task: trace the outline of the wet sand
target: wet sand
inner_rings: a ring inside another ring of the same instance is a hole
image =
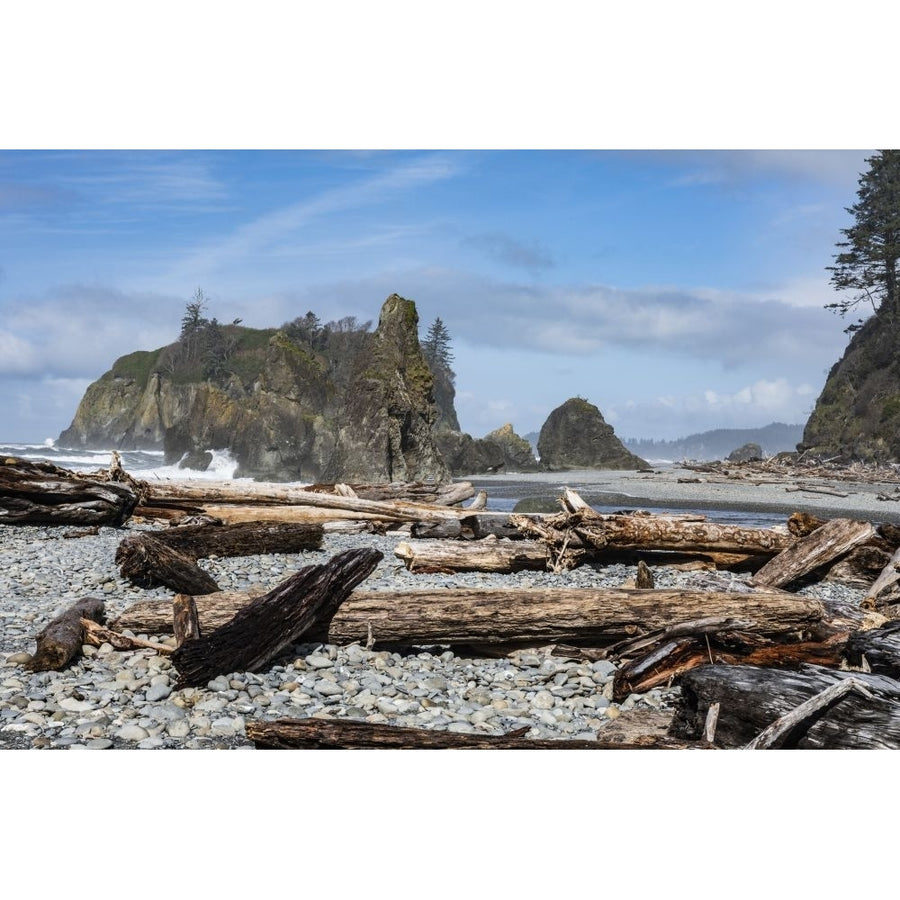
[[[508,473],[469,476],[463,479],[488,492],[488,508],[511,509],[517,499],[545,498],[552,503],[566,487],[576,490],[591,506],[622,509],[730,511],[740,513],[787,516],[796,511],[808,512],[823,518],[843,517],[900,524],[900,485],[889,483],[871,483],[815,478],[798,474],[797,480],[772,483],[752,481],[723,481],[722,477],[667,465],[648,472],[606,470],[573,470],[565,472],[524,474]],[[787,490],[798,486],[814,487],[848,494],[844,497],[804,490]],[[878,500],[878,495],[899,498],[895,500]]]

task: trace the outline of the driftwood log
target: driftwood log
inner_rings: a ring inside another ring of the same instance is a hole
[[[229,557],[276,553],[294,553],[321,548],[323,529],[320,524],[264,522],[242,524],[187,526],[133,534],[123,539],[117,550],[115,559],[123,576],[139,587],[151,588],[160,585],[185,594],[209,593],[217,590],[218,586],[212,577],[197,565],[197,559],[214,556]]]
[[[36,636],[37,650],[25,667],[30,670],[36,672],[53,670],[57,671],[65,668],[76,655],[80,653],[84,640],[84,630],[82,619],[90,620],[102,625],[104,618],[104,603],[102,599],[88,597],[79,600],[57,617],[50,621]]]
[[[672,734],[688,741],[701,736],[709,706],[713,703],[720,703],[715,742],[718,747],[744,747],[773,723],[826,689],[846,678],[858,679],[873,696],[867,699],[854,691],[837,698],[833,705],[816,712],[812,718],[805,718],[775,745],[781,748],[840,749],[900,749],[900,682],[880,675],[842,671],[816,666],[803,666],[798,672],[750,666],[707,665],[691,670],[681,678],[681,693],[672,727]]]
[[[173,664],[179,673],[177,688],[202,685],[218,675],[236,671],[254,672],[261,668],[287,646],[308,633],[327,632],[328,623],[340,605],[358,584],[372,573],[383,556],[379,551],[367,548],[346,551],[335,556],[327,564],[307,566],[272,590],[243,608],[228,622],[205,637],[184,641],[172,655]]]
[[[879,628],[854,633],[850,636],[847,644],[846,653],[849,664],[877,674],[900,680],[900,622],[892,621]]]
[[[588,508],[580,508],[570,513],[564,513],[538,520],[533,517],[513,515],[511,519],[526,536],[543,539],[553,546],[588,547],[596,550],[619,549],[661,550],[688,553],[728,553],[769,557],[781,552],[795,541],[794,536],[772,529],[748,528],[670,516],[613,514],[605,515]]]
[[[251,721],[246,724],[246,734],[258,749],[469,749],[534,750],[539,749],[568,750],[663,749],[685,749],[698,745],[666,736],[648,735],[628,742],[572,739],[531,739],[524,736],[525,729],[503,735],[486,735],[447,732],[443,730],[402,727],[362,722],[309,718],[305,719],[279,719],[271,722]]]
[[[379,644],[412,645],[449,644],[539,646],[554,643],[595,646],[612,644],[648,632],[710,616],[739,621],[741,632],[771,637],[804,632],[821,624],[827,613],[821,601],[777,591],[748,593],[654,589],[438,589],[409,591],[354,591],[335,613],[327,629],[316,637],[335,644],[365,643],[370,635]],[[166,602],[148,601],[134,605],[115,621],[116,628],[149,633],[172,633],[172,605]],[[195,597],[201,630],[207,633],[251,603],[250,595],[233,592]]]
[[[409,572],[460,571],[475,571],[509,573],[524,570],[545,570],[549,564],[549,548],[544,542],[527,540],[503,541],[486,539],[479,541],[462,541],[422,540],[397,543],[394,555],[402,560]]]
[[[764,587],[783,587],[796,581],[805,575],[842,557],[852,549],[874,538],[877,532],[871,523],[838,518],[829,521],[794,543],[772,559],[751,578],[751,584]]]
[[[0,524],[35,525],[101,525],[121,527],[133,513],[138,499],[131,487],[125,484],[96,480],[50,464],[6,457],[0,459]]]
[[[115,560],[123,576],[138,587],[149,588],[164,586],[174,591],[187,594],[210,593],[219,590],[215,579],[197,565],[196,558],[189,554],[173,548],[158,538],[156,533],[144,533],[127,536],[116,549]]]

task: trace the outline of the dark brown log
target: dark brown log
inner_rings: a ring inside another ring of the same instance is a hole
[[[213,556],[234,557],[280,553],[298,553],[304,551],[321,549],[324,528],[319,523],[288,523],[261,521],[231,525],[208,525],[184,526],[151,532],[153,538],[178,551],[197,559]]]
[[[180,646],[186,641],[199,639],[202,635],[196,603],[193,597],[187,594],[177,594],[173,601],[173,631],[176,641],[176,646]]]
[[[757,586],[774,587],[784,587],[816,569],[829,564],[855,547],[875,537],[875,529],[871,523],[839,518],[831,520],[795,543],[770,561],[751,578],[750,583]]]
[[[102,624],[104,617],[104,603],[102,599],[87,597],[76,602],[59,616],[50,621],[36,636],[37,651],[25,667],[30,670],[36,672],[53,670],[57,671],[65,668],[76,655],[80,653],[84,640],[84,630],[81,619],[88,619]]]
[[[826,569],[824,575],[824,580],[835,582],[858,588],[869,588],[890,561],[890,554],[873,543],[865,543],[854,548]]]
[[[635,587],[642,589],[653,589],[655,585],[654,581],[654,577],[648,565],[644,560],[640,560],[637,565],[637,570],[635,578]]]
[[[900,680],[900,622],[892,621],[879,628],[854,633],[849,636],[846,649],[847,660],[851,666],[861,667],[868,671]]]
[[[271,591],[244,607],[227,623],[207,636],[183,643],[172,656],[173,664],[179,673],[177,688],[202,685],[218,675],[236,671],[256,672],[287,646],[306,634],[312,637],[318,632],[327,633],[329,621],[353,589],[373,572],[383,555],[377,550],[366,548],[346,551],[334,557],[326,564],[305,567]]]
[[[750,666],[708,665],[694,669],[680,678],[681,693],[672,727],[672,734],[688,741],[701,736],[708,708],[713,702],[721,703],[715,742],[719,747],[743,747],[775,721],[827,688],[846,678],[859,679],[874,696],[868,699],[851,692],[786,734],[776,746],[783,748],[850,749],[900,748],[900,683],[880,675],[841,671],[815,666],[803,666],[798,672]]]
[[[157,538],[156,533],[145,533],[128,536],[120,543],[115,556],[115,561],[120,567],[121,574],[138,587],[149,588],[164,586],[176,592],[190,594],[207,594],[218,590],[218,586],[213,578],[197,565],[195,558],[172,548]]]
[[[484,735],[448,732],[443,730],[410,728],[362,722],[310,718],[306,719],[281,719],[269,722],[251,721],[246,723],[246,735],[260,749],[467,749],[538,750],[686,749],[694,745],[664,736],[651,735],[628,742],[607,741],[530,739],[518,732],[501,735]]]
[[[789,532],[796,537],[805,537],[823,525],[827,521],[805,512],[795,512],[788,518],[787,525]]]
[[[643,693],[659,685],[668,683],[687,671],[710,661],[706,649],[700,641],[692,637],[684,637],[662,643],[642,657],[622,665],[616,672],[613,681],[613,701],[620,702],[633,693]]]
[[[93,479],[47,463],[5,457],[0,459],[0,524],[29,525],[100,525],[120,527],[129,519],[137,503],[137,496],[129,485]]]
[[[600,647],[679,623],[713,616],[741,622],[741,632],[767,637],[804,632],[820,625],[826,614],[821,601],[782,592],[737,593],[710,591],[620,589],[439,589],[411,591],[354,591],[334,616],[323,639],[335,644],[366,643],[370,627],[373,639],[381,644],[415,645],[444,644],[540,646],[555,643]],[[149,633],[172,633],[172,603],[152,601],[134,605],[115,621],[116,627]],[[207,633],[251,602],[248,594],[224,593],[195,597],[202,631]]]

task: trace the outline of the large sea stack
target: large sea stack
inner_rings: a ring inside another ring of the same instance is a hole
[[[538,441],[538,450],[542,466],[547,470],[556,471],[587,468],[636,470],[649,467],[646,462],[628,451],[614,433],[613,427],[606,423],[600,411],[596,406],[581,398],[572,398],[551,412],[541,429]]]
[[[338,481],[447,481],[451,477],[431,435],[437,412],[433,395],[433,377],[418,345],[418,315],[414,303],[395,294],[386,299],[375,332],[366,326],[322,327],[311,313],[279,329],[255,329],[204,321],[197,331],[164,348],[133,353],[118,359],[107,373],[88,387],[71,425],[58,438],[60,446],[164,450],[167,463],[209,449],[228,449],[239,462],[237,475],[270,480]]]

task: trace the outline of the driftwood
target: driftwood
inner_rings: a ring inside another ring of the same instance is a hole
[[[151,484],[152,494],[143,505],[144,512],[149,511],[155,502],[163,502],[170,510],[176,501],[186,502],[193,509],[200,509],[227,522],[247,521],[245,507],[252,509],[255,519],[310,521],[312,517],[345,519],[366,518],[389,522],[442,521],[457,519],[466,513],[464,509],[437,504],[420,503],[404,500],[368,500],[358,496],[344,496],[296,488],[276,488],[270,485],[199,485],[189,482],[171,483]],[[474,492],[470,485],[469,497]]]
[[[549,562],[548,546],[541,542],[524,540],[510,541],[485,540],[468,542],[450,541],[411,541],[398,543],[394,552],[410,572],[458,571],[509,572],[524,570],[547,569]]]
[[[304,551],[321,549],[324,528],[319,524],[295,523],[277,523],[262,521],[235,525],[209,525],[185,526],[144,533],[174,549],[198,559],[214,556],[233,557],[280,553],[298,553]]]
[[[751,578],[751,584],[766,587],[784,587],[816,569],[829,564],[855,547],[875,537],[876,531],[871,523],[839,518],[829,521],[805,537],[798,539],[794,544],[772,559]]]
[[[218,585],[210,575],[198,566],[195,557],[171,547],[157,537],[157,533],[146,532],[125,537],[116,550],[115,561],[122,575],[138,587],[149,588],[164,586],[174,591],[189,594],[203,594],[218,591]]]
[[[129,535],[118,546],[115,559],[123,576],[138,586],[147,588],[163,585],[178,592],[188,594],[209,593],[218,589],[214,579],[197,565],[197,559],[214,556],[228,557],[275,553],[292,553],[321,548],[323,528],[317,524],[257,522],[244,524],[219,526],[211,525],[188,526]]]
[[[793,710],[779,718],[747,744],[744,749],[769,749],[780,743],[791,733],[795,733],[807,722],[811,720],[822,710],[826,710],[846,694],[854,690],[870,700],[873,696],[859,680],[851,677],[831,685],[799,705]]]
[[[900,581],[900,549],[899,547],[884,565],[882,570],[869,588],[863,603],[870,607],[874,607],[879,597],[886,591]]]
[[[853,633],[849,638],[846,650],[847,661],[852,666],[900,680],[900,622],[892,621],[879,628]]]
[[[129,485],[96,480],[72,472],[49,463],[37,462],[8,457],[0,459],[0,524],[35,525],[100,525],[120,527],[129,519],[137,503],[137,496]]]
[[[827,612],[821,601],[781,592],[743,593],[653,589],[438,589],[410,591],[353,591],[318,637],[337,644],[365,643],[370,635],[380,644],[414,645],[451,644],[475,646],[501,644],[536,646],[558,643],[598,647],[704,616],[740,620],[742,632],[770,637],[806,631],[821,623]],[[115,622],[117,628],[149,633],[172,633],[172,604],[152,601],[134,605]],[[252,601],[247,594],[195,596],[201,629],[205,634]]]
[[[715,743],[721,747],[744,747],[775,721],[826,689],[848,678],[858,680],[873,696],[867,699],[851,691],[832,705],[801,721],[796,728],[784,735],[776,746],[783,748],[850,749],[900,748],[900,682],[880,675],[842,671],[816,666],[803,666],[798,672],[748,666],[707,665],[691,670],[681,678],[681,693],[672,727],[672,734],[687,740],[699,738],[711,703],[720,703]]]
[[[628,742],[572,739],[533,739],[525,737],[526,728],[503,735],[456,733],[435,729],[426,729],[319,718],[302,719],[279,719],[271,722],[251,721],[246,723],[246,734],[258,749],[467,749],[538,750],[686,749],[696,745],[665,736],[649,735]]]
[[[82,618],[81,623],[83,630],[83,643],[98,647],[107,642],[116,650],[123,651],[143,649],[152,649],[161,654],[169,654],[173,653],[173,648],[167,645],[126,635],[104,627],[89,619]]]
[[[772,556],[789,547],[795,540],[791,535],[770,529],[748,528],[669,516],[612,514],[604,515],[586,507],[570,513],[564,513],[537,521],[532,517],[513,515],[512,519],[525,535],[543,539],[553,546],[580,546],[598,550],[619,549],[658,550],[695,553],[730,553]]]
[[[199,639],[202,635],[196,603],[192,596],[185,594],[177,594],[173,601],[173,631],[176,641],[176,646],[181,646],[185,641]]]
[[[37,650],[25,667],[34,672],[64,669],[79,652],[84,642],[84,629],[81,620],[86,619],[99,623],[103,623],[104,613],[104,603],[102,599],[88,597],[78,601],[61,614],[49,622],[36,636]]]
[[[357,549],[338,554],[326,564],[307,566],[269,592],[242,609],[227,623],[206,636],[183,642],[172,655],[173,664],[179,673],[177,688],[202,685],[218,675],[234,671],[254,672],[260,669],[287,646],[308,633],[325,632],[334,613],[354,588],[373,572],[383,555],[375,549]]]

